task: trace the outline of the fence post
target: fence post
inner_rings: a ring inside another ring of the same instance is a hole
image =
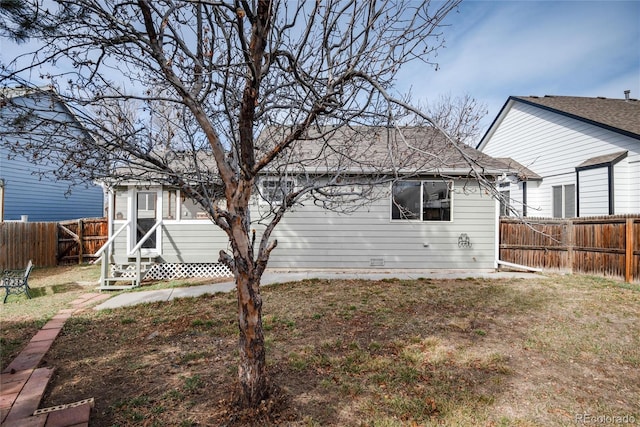
[[[77,230],[78,238],[78,264],[82,264],[83,262],[83,249],[84,245],[83,226],[83,220],[79,218],[78,223],[78,232]]]
[[[634,222],[633,218],[627,218],[626,223],[625,254],[625,281],[629,283],[633,282],[633,269],[632,271],[633,263],[633,250],[635,245],[634,240],[634,234],[633,232]]]
[[[566,232],[565,241],[567,248],[567,254],[568,270],[570,274],[574,274],[574,267],[573,269],[574,263],[574,224],[572,219],[567,219],[569,220],[565,220],[566,228]]]

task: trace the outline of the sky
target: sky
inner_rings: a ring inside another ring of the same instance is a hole
[[[411,90],[412,96],[421,101],[435,100],[442,95],[460,96],[469,95],[487,106],[488,114],[483,121],[483,134],[510,96],[553,95],[624,98],[624,90],[630,90],[632,98],[640,99],[640,0],[632,1],[490,1],[468,0],[462,2],[458,9],[447,16],[443,30],[445,46],[434,59],[438,64],[439,70],[417,62],[403,69],[397,87],[399,91]]]
[[[403,67],[398,77],[396,88],[399,93],[411,92],[415,102],[436,102],[441,95],[456,97],[469,95],[487,107],[488,113],[482,122],[482,134],[497,115],[509,96],[554,95],[624,98],[624,90],[630,90],[632,98],[640,98],[640,1],[616,1],[598,0],[586,1],[464,0],[458,8],[446,17],[442,30],[445,40],[445,47],[439,50],[436,57],[429,58],[438,63],[439,70],[420,62],[414,62]],[[6,41],[0,40],[0,58],[6,61],[10,52]],[[19,47],[27,49],[28,43]]]

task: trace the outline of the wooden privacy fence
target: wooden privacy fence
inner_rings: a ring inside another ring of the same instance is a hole
[[[93,260],[93,255],[108,239],[108,227],[106,218],[86,218],[58,223],[54,222],[0,222],[0,269],[17,269],[24,268],[30,259],[36,267],[52,266],[71,263],[82,263]]]
[[[93,254],[97,252],[108,239],[108,223],[106,218],[85,218],[83,219],[66,221],[58,223],[58,253],[57,258],[59,264],[73,263],[77,263],[81,264],[85,262],[95,260]]]
[[[546,269],[552,269],[622,278],[628,282],[640,281],[640,215],[614,216],[564,219],[530,218],[521,219],[500,218],[500,259],[512,263]]]

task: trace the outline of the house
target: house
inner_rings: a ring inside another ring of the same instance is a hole
[[[56,221],[88,217],[104,217],[104,192],[100,186],[75,185],[73,182],[53,179],[56,164],[48,159],[40,159],[15,153],[9,146],[23,146],[29,143],[30,138],[37,138],[45,133],[54,134],[61,138],[65,138],[65,133],[56,128],[55,122],[63,122],[76,121],[77,127],[81,125],[66,105],[58,99],[52,89],[46,88],[37,91],[20,88],[1,88],[0,93],[0,220]],[[25,118],[24,108],[31,110],[30,118]],[[39,117],[27,124],[34,117]]]
[[[640,182],[640,101],[630,98],[627,90],[624,99],[614,99],[564,96],[524,97],[510,96],[477,147],[482,152],[510,163],[512,171],[500,182],[500,189],[510,200],[509,210],[503,205],[503,214],[512,213],[527,217],[554,217],[561,218],[640,213],[640,192],[637,187]]]
[[[498,203],[487,183],[481,183],[472,175],[480,170],[484,179],[494,180],[504,172],[504,164],[468,146],[454,146],[438,132],[419,128],[405,129],[401,132],[384,128],[341,128],[321,143],[303,141],[284,157],[296,159],[283,174],[282,164],[275,163],[260,177],[251,206],[252,225],[259,238],[273,207],[282,202],[283,189],[292,189],[336,178],[335,171],[342,171],[341,179],[347,180],[352,187],[371,185],[370,197],[364,202],[342,198],[340,206],[332,205],[326,194],[313,191],[299,201],[275,228],[271,238],[278,240],[278,246],[271,255],[269,267],[273,269],[300,270],[344,269],[428,270],[437,269],[492,270],[496,268],[497,250]],[[228,249],[228,238],[208,217],[207,213],[173,187],[157,183],[151,178],[146,180],[113,183],[109,185],[109,204],[110,240],[103,248],[103,287],[109,289],[136,286],[143,275],[153,278],[229,275],[229,271],[218,262],[219,251]],[[378,167],[394,161],[397,177],[393,178],[391,169]],[[357,162],[348,162],[354,158],[364,159]],[[318,149],[327,151],[319,157]],[[121,286],[122,279],[130,282]]]

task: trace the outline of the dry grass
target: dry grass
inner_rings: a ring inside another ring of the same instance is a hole
[[[552,276],[526,280],[492,281],[485,280],[349,281],[312,280],[264,287],[264,321],[270,377],[279,390],[259,411],[249,414],[235,411],[230,403],[236,372],[237,344],[234,295],[223,294],[100,312],[88,311],[69,320],[46,360],[58,369],[43,405],[48,406],[94,397],[97,403],[91,426],[166,425],[338,425],[342,426],[479,425],[529,426],[573,425],[581,414],[629,417],[640,423],[640,289],[603,279],[577,276]]]
[[[90,292],[97,292],[100,276],[100,265],[68,265],[55,267],[37,268],[32,271],[29,278],[32,299],[28,299],[25,294],[10,295],[5,304],[0,304],[0,343],[2,347],[0,354],[0,370],[4,368],[18,353],[21,349],[31,338],[48,320],[62,309],[69,308],[69,303],[83,294]],[[143,286],[129,292],[152,290],[175,287],[191,286],[230,279],[182,279],[166,281],[144,281]],[[4,299],[4,290],[0,290],[0,298]],[[111,292],[115,295],[121,292]]]

